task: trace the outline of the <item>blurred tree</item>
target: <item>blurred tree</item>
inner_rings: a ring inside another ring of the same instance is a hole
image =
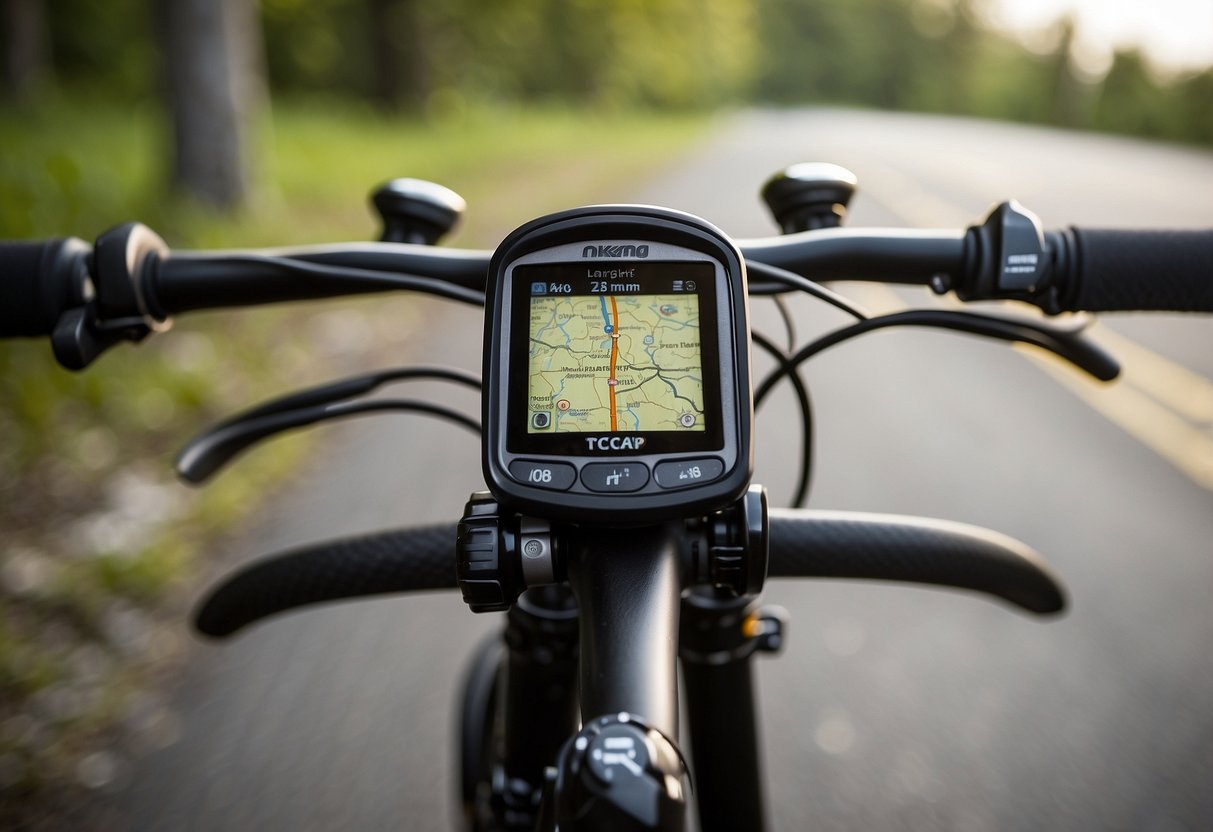
[[[1075,69],[1074,52],[1077,31],[1072,16],[1066,16],[1058,25],[1058,46],[1049,58],[1053,105],[1051,119],[1054,123],[1068,127],[1078,127],[1088,120],[1088,106],[1090,102],[1091,85],[1083,81]]]
[[[155,96],[162,75],[158,59],[158,40],[151,3],[146,0],[55,0],[45,4],[54,66],[54,89],[122,106],[126,106]]]
[[[369,39],[373,55],[372,78],[373,95],[380,107],[386,111],[419,110],[428,102],[431,90],[430,53],[430,39],[426,32],[428,22],[422,0],[369,0]]]
[[[915,82],[925,73],[932,74],[931,67],[920,60],[927,39],[915,26],[911,0],[851,0],[846,3],[814,3],[803,0],[757,0],[763,59],[755,87],[761,96],[783,102],[836,102],[869,104],[895,108],[906,106]]]
[[[173,144],[172,183],[206,204],[231,210],[242,202],[249,188],[249,134],[258,108],[264,104],[265,91],[261,52],[260,18],[254,0],[157,0],[167,102],[172,121]]]
[[[19,102],[33,97],[40,83],[49,72],[50,64],[50,46],[43,0],[0,0],[0,24],[3,28],[3,80],[5,94]]]
[[[1162,126],[1157,117],[1155,102],[1159,91],[1150,76],[1146,61],[1140,51],[1116,51],[1111,67],[1101,85],[1093,110],[1093,126],[1105,130],[1129,133],[1150,133]]]
[[[1180,138],[1213,146],[1213,67],[1193,75],[1178,83],[1176,93],[1177,106],[1184,118]]]
[[[979,104],[979,66],[986,52],[978,17],[971,0],[958,0],[954,3],[934,6],[946,11],[948,24],[935,42],[919,43],[915,51],[927,65],[927,72],[917,72],[917,94],[935,98],[936,104],[931,108],[947,112],[973,112]]]
[[[613,107],[642,106],[686,107],[711,105],[729,100],[747,86],[755,50],[752,0],[721,0],[708,4],[692,0],[451,0],[425,6],[417,30],[424,33],[430,91],[445,97],[489,101],[552,101]]]

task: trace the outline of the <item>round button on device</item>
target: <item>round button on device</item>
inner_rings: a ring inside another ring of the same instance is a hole
[[[627,493],[639,490],[647,484],[649,477],[648,469],[645,465],[637,462],[621,462],[610,463],[595,463],[584,465],[581,474],[581,479],[584,486],[591,491],[603,493]]]
[[[559,462],[528,460],[515,460],[509,466],[510,476],[519,483],[535,487],[553,490],[567,490],[576,480],[576,469],[571,465]]]
[[[661,488],[672,489],[689,487],[713,481],[721,476],[724,470],[724,466],[721,460],[710,457],[705,458],[669,461],[658,464],[653,475]]]

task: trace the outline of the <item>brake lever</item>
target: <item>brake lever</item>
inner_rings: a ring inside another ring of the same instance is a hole
[[[412,379],[428,379],[452,381],[476,390],[480,389],[479,378],[460,369],[430,367],[408,367],[385,370],[348,378],[283,396],[240,413],[211,427],[191,440],[178,454],[174,465],[178,476],[191,484],[200,484],[219,470],[236,456],[259,441],[289,430],[346,417],[386,411],[422,412],[448,419],[466,427],[479,435],[481,428],[478,422],[452,409],[427,402],[405,399],[383,399],[360,402],[344,401],[368,393],[386,383]]]
[[[959,314],[991,322],[995,328],[991,330],[990,337],[1021,341],[1039,346],[1062,358],[1100,381],[1108,382],[1118,378],[1121,368],[1119,360],[1112,354],[1086,335],[1087,330],[1095,320],[1094,316],[1083,314],[1075,315],[1063,322],[1046,321],[1017,315],[995,314],[970,310],[952,310]],[[1026,329],[1039,335],[1042,340],[1032,340],[1021,338],[1009,338],[1003,334],[1002,326]]]
[[[830,332],[806,345],[770,373],[755,389],[754,398],[755,407],[761,404],[783,377],[804,362],[830,347],[871,331],[898,326],[921,326],[959,331],[1005,341],[1027,343],[1047,350],[1101,381],[1112,381],[1120,374],[1120,364],[1114,356],[1084,335],[1085,322],[1063,326],[1028,319],[1003,317],[965,310],[912,309],[866,319]]]
[[[253,407],[223,422],[219,426],[260,417],[349,399],[367,394],[388,383],[413,379],[426,379],[451,381],[480,392],[482,382],[478,376],[456,368],[436,367],[403,367],[387,369],[349,377],[322,385],[294,392]]]
[[[241,452],[262,440],[289,430],[347,417],[389,411],[419,412],[441,417],[462,425],[478,435],[482,432],[480,423],[455,410],[425,401],[402,399],[377,399],[363,402],[342,402],[296,409],[253,418],[231,421],[208,430],[191,440],[179,453],[175,462],[175,469],[179,477],[192,484],[199,484],[215,473]]]

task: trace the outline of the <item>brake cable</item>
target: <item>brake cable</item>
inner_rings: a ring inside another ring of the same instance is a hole
[[[792,289],[797,289],[845,312],[858,320],[867,320],[871,315],[852,300],[792,271],[757,261],[749,260],[746,264],[747,272],[773,282],[749,285],[750,296],[764,296],[777,295]]]
[[[786,378],[792,386],[796,394],[801,415],[802,433],[802,448],[798,479],[790,505],[794,507],[803,507],[808,494],[812,468],[813,415],[811,400],[798,368],[792,365],[788,352],[781,349],[760,333],[751,332],[752,341],[773,357],[780,366],[780,378]],[[758,405],[756,400],[755,404],[756,410]]]
[[[777,310],[784,325],[787,341],[787,347],[786,351],[790,354],[795,349],[796,339],[796,330],[795,323],[788,305],[783,295],[772,295],[769,296]]]
[[[412,379],[426,379],[450,381],[477,391],[481,390],[481,379],[470,372],[455,368],[423,366],[410,366],[376,371],[349,377],[325,384],[291,393],[246,410],[218,424],[216,428],[236,422],[310,406],[343,400],[366,394],[385,384]]]

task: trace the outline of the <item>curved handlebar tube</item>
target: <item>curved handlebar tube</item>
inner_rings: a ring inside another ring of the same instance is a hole
[[[455,525],[441,524],[337,540],[298,549],[260,560],[234,574],[210,594],[196,613],[195,626],[203,634],[217,638],[227,636],[257,620],[295,608],[337,600],[392,593],[456,588],[454,553]]]
[[[769,577],[844,578],[931,584],[986,593],[1035,614],[1056,614],[1065,609],[1064,588],[1037,552],[1015,539],[978,527],[939,520],[853,512],[771,509]],[[204,602],[196,615],[196,628],[205,635],[223,638],[258,620],[298,607],[371,595],[455,588],[454,523],[372,534],[308,546],[258,561],[227,578]]]
[[[1045,615],[1063,612],[1067,600],[1061,583],[1037,552],[1017,540],[984,528],[943,520],[857,512],[771,509],[770,516],[770,577],[840,578],[929,584],[986,593],[1033,613]]]

